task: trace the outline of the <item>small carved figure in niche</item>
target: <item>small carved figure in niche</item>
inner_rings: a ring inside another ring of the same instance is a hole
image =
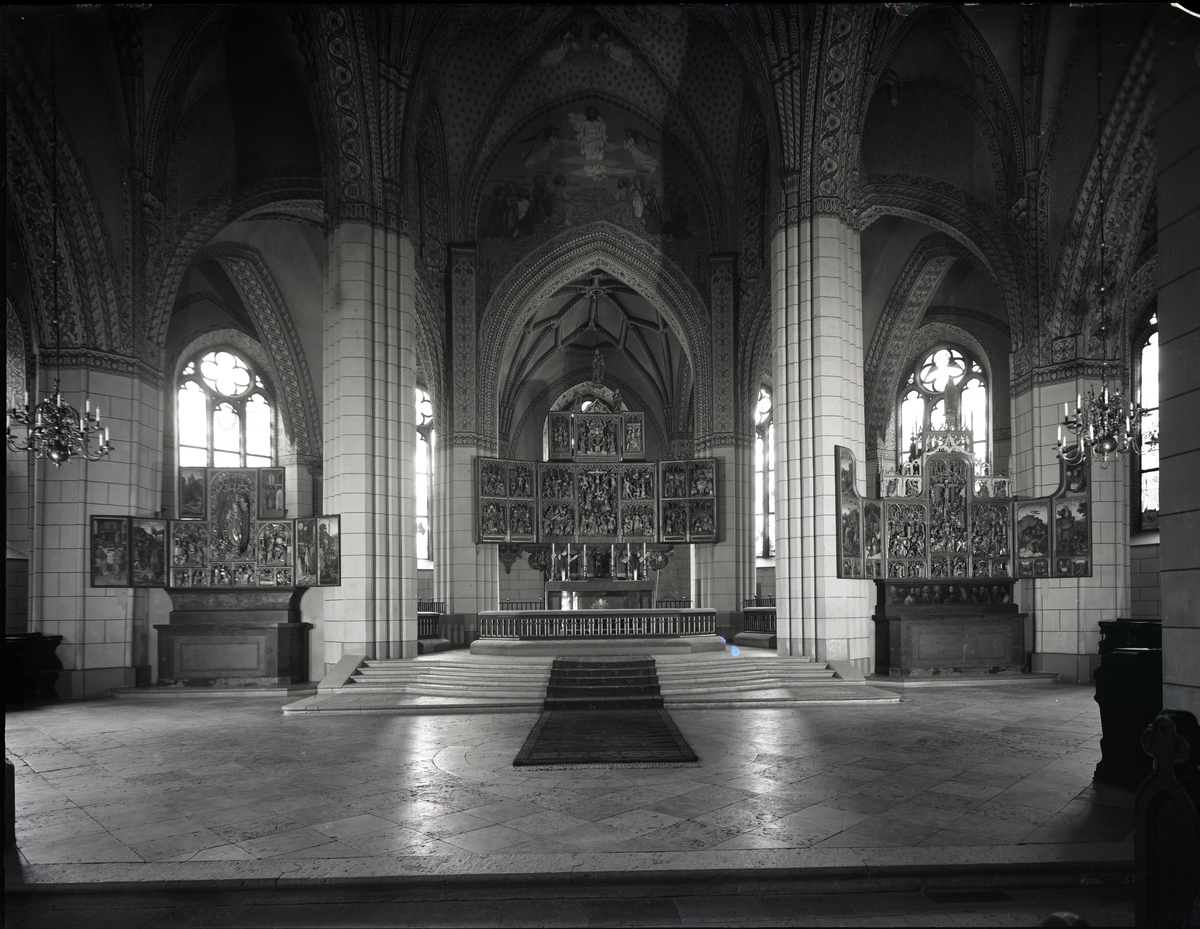
[[[216,564],[212,566],[212,586],[232,586],[233,580],[231,566],[227,564]]]
[[[514,535],[533,536],[532,518],[532,514],[530,506],[526,504],[514,505],[511,510],[511,530]]]
[[[591,381],[596,384],[601,384],[602,382],[605,370],[605,363],[602,351],[599,347],[596,347],[593,352],[591,367],[592,367],[592,374]]]
[[[557,453],[561,452],[564,453],[570,451],[569,422],[564,418],[556,417],[552,420],[551,429],[551,450]]]
[[[624,446],[626,452],[631,454],[635,453],[639,453],[643,451],[642,440],[642,429],[641,424],[633,420],[628,420],[625,425]]]
[[[483,495],[501,497],[506,495],[506,486],[502,466],[494,465],[485,463],[482,471],[481,482]]]
[[[542,530],[544,535],[555,537],[569,537],[575,535],[575,525],[573,509],[568,505],[559,503],[557,504],[549,504],[543,507]]]
[[[691,496],[713,496],[713,478],[711,467],[707,465],[697,465],[692,468]]]
[[[531,470],[525,467],[517,466],[513,466],[510,477],[512,486],[510,490],[510,495],[514,497],[532,497],[532,475]]]
[[[675,498],[685,497],[687,494],[685,470],[681,467],[670,467],[665,470],[663,493],[664,497]]]
[[[664,535],[672,537],[685,537],[687,533],[687,517],[685,505],[679,503],[672,503],[664,507],[663,520],[663,529]]]
[[[626,499],[650,499],[653,495],[653,472],[647,468],[637,468],[626,471],[623,478],[623,491]]]
[[[504,511],[502,505],[489,501],[483,504],[481,519],[481,533],[486,536],[500,536],[506,534]]]
[[[913,588],[908,588],[903,602],[906,604],[912,604],[916,602],[913,592]]]
[[[930,587],[926,585],[921,588],[921,598],[920,602],[923,604],[928,604],[932,602],[931,597]]]

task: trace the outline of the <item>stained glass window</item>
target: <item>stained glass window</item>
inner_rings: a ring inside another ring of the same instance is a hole
[[[431,505],[432,501],[433,448],[435,440],[431,398],[426,391],[418,387],[416,391],[416,425],[417,435],[415,465],[416,503],[415,511],[416,553],[419,561],[432,561]]]
[[[775,495],[772,402],[771,391],[761,386],[755,414],[756,429],[755,446],[755,516],[757,547],[757,555],[761,557],[772,557],[775,553]]]
[[[955,346],[943,346],[927,354],[913,365],[899,392],[897,407],[897,463],[914,458],[922,452],[922,433],[926,430],[961,429],[972,432],[974,458],[983,461],[990,460],[990,399],[985,375],[981,366],[969,352]]]
[[[230,350],[216,350],[197,355],[184,366],[177,394],[178,463],[182,467],[266,467],[272,465],[275,457],[275,426],[274,405],[261,378],[248,360]]]
[[[1157,529],[1159,524],[1159,363],[1157,320],[1156,312],[1152,312],[1139,328],[1135,340],[1134,360],[1138,402],[1146,411],[1141,421],[1142,435],[1142,447],[1135,460],[1135,522],[1141,530]]]

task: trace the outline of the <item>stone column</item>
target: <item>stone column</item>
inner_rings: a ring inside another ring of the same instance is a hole
[[[1032,670],[1057,672],[1063,680],[1088,681],[1098,664],[1099,622],[1129,615],[1129,464],[1128,458],[1090,466],[1092,489],[1092,578],[1053,578],[1018,581],[1017,590],[1020,607],[1032,616],[1026,632],[1032,631],[1032,641],[1027,639],[1026,649],[1033,653]],[[1089,388],[1099,393],[1098,369],[1091,363],[1079,363],[1070,379],[1050,381],[1048,373],[1034,371],[1034,386],[1012,398],[1013,451],[1011,460],[1015,494],[1023,497],[1044,496],[1054,493],[1060,485],[1060,470],[1056,447],[1058,427],[1064,417],[1064,402],[1074,409],[1078,393],[1086,396]]]
[[[736,255],[726,254],[710,256],[710,340],[712,356],[712,413],[708,434],[698,437],[695,454],[719,460],[718,508],[722,529],[722,541],[714,544],[698,542],[694,547],[696,606],[717,609],[717,632],[729,638],[741,630],[740,612],[745,598],[754,595],[754,564],[753,437],[739,434],[740,418],[737,414],[736,349],[737,316]]]
[[[324,590],[325,665],[328,669],[344,655],[360,654],[379,659],[416,657],[417,649],[414,471],[415,437],[414,391],[415,387],[414,252],[410,239],[367,223],[345,222],[329,232],[325,304],[323,430],[324,442],[323,513],[341,515],[342,585]]]
[[[454,245],[450,246],[448,308],[449,329],[449,369],[439,416],[439,430],[434,455],[434,598],[443,600],[455,626],[461,623],[465,633],[464,645],[476,636],[478,612],[499,608],[499,560],[497,543],[475,544],[474,457],[495,457],[495,439],[478,436],[477,345],[477,249],[472,245]]]
[[[1163,641],[1164,707],[1189,711],[1200,718],[1200,481],[1200,431],[1196,427],[1200,419],[1200,313],[1200,251],[1197,247],[1197,230],[1200,226],[1200,185],[1196,184],[1200,155],[1194,119],[1200,94],[1200,74],[1193,57],[1200,33],[1194,21],[1182,19],[1160,34],[1156,64],[1159,278],[1160,399],[1162,443],[1160,451],[1160,538]]]
[[[781,655],[850,662],[863,672],[870,672],[873,635],[870,619],[870,581],[837,579],[834,445],[847,446],[861,463],[865,456],[860,234],[839,217],[823,215],[797,221],[795,211],[772,241],[774,361],[774,392],[777,556],[776,563],[778,648]]]
[[[90,587],[90,517],[100,515],[158,516],[161,505],[162,388],[153,373],[141,371],[133,359],[69,350],[65,350],[61,387],[66,402],[81,407],[85,398],[101,411],[103,423],[109,428],[114,451],[95,463],[77,459],[58,467],[40,459],[35,465],[35,521],[30,630],[65,637],[57,652],[65,667],[58,684],[59,696],[75,698],[106,693],[109,687],[149,683],[148,590],[127,587],[97,588]],[[41,396],[52,393],[54,373],[52,361],[41,364]]]

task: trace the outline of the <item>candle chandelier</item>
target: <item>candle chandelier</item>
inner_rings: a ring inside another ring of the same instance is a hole
[[[14,451],[32,451],[35,457],[51,461],[57,467],[76,458],[96,461],[110,453],[114,447],[109,440],[108,429],[101,425],[99,406],[94,411],[86,398],[84,414],[65,401],[60,388],[61,366],[61,339],[58,296],[59,261],[57,211],[57,157],[58,149],[54,38],[51,30],[50,42],[51,68],[52,152],[51,207],[52,242],[52,324],[55,336],[55,380],[52,396],[42,399],[32,410],[29,405],[28,392],[24,392],[22,404],[7,411],[6,436],[8,448]],[[101,440],[93,447],[93,438]],[[23,433],[14,433],[14,426]]]
[[[1139,453],[1142,444],[1141,419],[1146,410],[1125,394],[1119,384],[1109,387],[1106,364],[1102,369],[1100,393],[1089,387],[1086,398],[1078,392],[1074,413],[1064,402],[1064,419],[1058,430],[1057,453],[1065,462],[1075,465],[1089,458],[1107,463],[1113,457],[1119,458],[1127,452]],[[1095,315],[1097,322],[1094,333],[1101,343],[1105,360],[1119,358],[1115,336],[1117,332],[1107,275],[1104,225],[1106,210],[1102,172],[1102,82],[1100,20],[1097,12],[1096,35],[1097,71],[1096,76],[1096,174],[1099,201],[1098,226],[1099,269],[1095,287]],[[1063,426],[1074,436],[1074,441],[1064,440]]]

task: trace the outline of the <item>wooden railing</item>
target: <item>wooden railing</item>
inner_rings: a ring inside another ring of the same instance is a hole
[[[543,601],[539,600],[532,600],[520,601],[506,600],[500,604],[500,611],[540,611],[545,609],[545,605]]]
[[[568,612],[549,610],[511,610],[479,612],[479,634],[481,638],[502,638],[517,639],[678,637],[715,634],[715,609],[638,609],[618,610],[585,610]]]
[[[417,617],[418,625],[418,639],[427,639],[440,638],[440,623],[441,613],[429,611],[418,611]]]
[[[445,601],[441,600],[423,599],[418,599],[417,612],[430,612],[442,614],[446,612],[446,608]]]
[[[753,633],[777,634],[776,621],[776,607],[772,606],[748,606],[743,609],[743,631]]]
[[[657,609],[690,609],[692,605],[691,600],[687,598],[677,598],[675,599],[659,599],[654,602]]]

